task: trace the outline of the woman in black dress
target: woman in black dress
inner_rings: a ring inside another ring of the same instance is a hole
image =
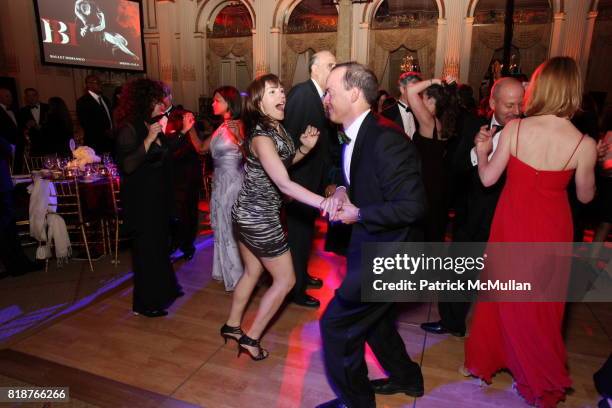
[[[458,111],[458,106],[455,86],[442,83],[441,79],[431,79],[414,83],[408,85],[408,99],[412,110],[419,125],[419,129],[414,135],[412,139],[420,154],[422,161],[422,175],[428,203],[428,211],[424,223],[424,237],[426,242],[437,242],[444,241],[447,221],[448,203],[448,183],[446,157],[448,141],[455,136]],[[454,79],[448,78],[447,83],[453,83]]]
[[[225,325],[221,329],[221,336],[239,341],[239,351],[246,350],[255,361],[268,357],[268,352],[261,347],[259,340],[265,328],[295,283],[295,275],[286,236],[281,224],[280,215],[283,194],[318,209],[325,199],[291,181],[286,168],[302,159],[316,144],[319,134],[317,129],[309,126],[300,137],[301,145],[296,148],[281,123],[284,117],[285,93],[277,76],[269,74],[258,78],[249,85],[245,105],[244,120],[248,136],[246,143],[247,158],[242,189],[232,210],[232,217],[239,241],[239,247],[245,268],[244,273],[235,288],[230,314]],[[272,275],[273,283],[263,296],[254,322],[245,334],[240,327],[246,306],[264,268]]]
[[[163,83],[146,79],[137,79],[124,86],[118,107],[115,113],[117,127],[116,154],[122,177],[122,200],[126,225],[133,236],[132,247],[132,257],[134,276],[133,309],[134,313],[150,317],[167,316],[167,309],[182,292],[176,278],[170,259],[168,238],[169,234],[169,223],[172,194],[169,164],[171,152],[161,132],[161,125],[155,121],[152,125],[150,120],[164,112],[163,96],[164,98]],[[182,133],[186,134],[193,125],[193,116],[190,121],[186,121]]]
[[[46,119],[42,125],[39,140],[32,140],[32,146],[33,154],[43,155],[48,154],[56,154],[60,156],[68,156],[70,153],[69,143],[74,134],[73,129],[73,125],[67,105],[61,97],[51,97],[48,102],[49,108]]]

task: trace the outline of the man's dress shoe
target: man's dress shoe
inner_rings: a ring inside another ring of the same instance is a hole
[[[465,337],[465,330],[461,331],[455,331],[447,329],[446,327],[442,325],[441,320],[436,322],[430,322],[424,323],[420,325],[421,329],[430,333],[439,334],[450,334],[457,337]]]
[[[305,295],[294,299],[293,302],[298,305],[311,308],[318,308],[320,305],[320,301],[317,299],[309,295],[305,294]]]
[[[410,396],[415,397],[420,397],[424,395],[424,387],[422,381],[417,381],[413,384],[406,385],[400,384],[394,382],[388,378],[372,380],[371,379],[370,383],[373,389],[376,394],[386,395],[390,395],[399,393],[403,393]]]
[[[308,274],[307,280],[308,278],[307,282],[308,286],[310,286],[314,288],[321,288],[323,285],[323,281],[319,278],[309,275]]]

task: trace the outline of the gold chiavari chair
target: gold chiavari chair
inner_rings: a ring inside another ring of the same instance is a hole
[[[108,176],[112,198],[114,216],[111,220],[112,230],[114,234],[114,240],[113,245],[111,248],[110,237],[110,231],[106,232],[109,238],[109,247],[114,265],[117,266],[119,262],[118,260],[119,234],[120,227],[123,223],[122,212],[123,214],[120,192],[121,187],[120,178],[111,174]],[[112,250],[112,249],[114,249],[114,255]]]
[[[32,156],[28,154],[24,154],[24,164],[25,162],[27,172],[30,173],[34,171],[40,170],[45,168],[45,165],[44,165],[46,157],[50,156]],[[50,155],[55,157],[55,155]]]
[[[93,272],[93,266],[91,254],[90,245],[96,245],[101,244],[103,248],[103,253],[106,254],[107,246],[107,241],[102,220],[89,221],[84,218],[82,205],[77,178],[73,177],[60,180],[54,182],[55,194],[50,194],[57,199],[57,209],[53,213],[61,216],[65,222],[71,242],[71,246],[77,246],[84,247],[91,271]],[[90,236],[98,235],[99,239],[91,239]],[[98,224],[99,229],[97,232],[93,227]]]

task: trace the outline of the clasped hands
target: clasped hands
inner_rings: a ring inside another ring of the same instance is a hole
[[[342,188],[336,188],[334,193],[330,195],[321,202],[320,207],[323,216],[327,216],[330,222],[341,222],[345,224],[352,224],[359,221],[359,209],[355,205],[351,203],[346,192],[346,189]]]

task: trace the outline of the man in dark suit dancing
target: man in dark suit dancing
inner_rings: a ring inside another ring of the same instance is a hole
[[[455,224],[453,230],[453,241],[460,242],[487,242],[496,206],[505,182],[505,176],[501,177],[497,183],[489,187],[484,187],[478,174],[477,160],[473,141],[483,123],[489,122],[488,128],[496,128],[493,145],[495,149],[503,127],[510,121],[519,117],[524,91],[522,84],[516,79],[507,77],[499,79],[494,83],[491,93],[489,104],[493,114],[491,119],[465,116],[462,120],[459,135],[461,139],[451,165],[455,184],[463,181],[463,194],[459,199],[462,205],[456,206]],[[421,324],[421,328],[428,332],[439,334],[449,333],[455,336],[462,337],[466,334],[466,319],[470,306],[469,302],[439,302],[438,307],[441,320]]]
[[[85,80],[86,84],[86,91],[84,95],[78,99],[76,105],[78,120],[84,132],[84,144],[92,148],[98,154],[112,152],[113,148],[112,127],[112,120],[110,112],[110,103],[102,94],[102,89],[100,79],[95,75],[88,75]]]
[[[30,155],[41,155],[53,153],[58,153],[48,150],[49,143],[43,139],[41,128],[46,119],[49,108],[48,104],[40,102],[39,94],[37,90],[33,88],[25,88],[24,95],[25,106],[20,109],[18,115],[18,120],[20,127],[25,133],[29,139],[30,145]]]
[[[370,106],[377,96],[378,84],[375,75],[365,67],[356,63],[338,64],[331,72],[327,82],[325,102],[332,121],[342,124],[350,141],[344,148],[343,164],[346,186],[337,188],[334,194],[323,203],[323,209],[334,219],[353,225],[347,257],[347,273],[321,319],[321,328],[325,361],[329,380],[339,398],[319,407],[375,407],[375,393],[386,394],[403,393],[417,397],[423,395],[423,379],[419,365],[411,360],[407,353],[402,339],[396,329],[393,303],[361,303],[361,246],[367,242],[398,242],[422,240],[422,233],[414,225],[425,215],[425,195],[420,172],[420,162],[416,149],[409,139],[390,122],[371,113]],[[364,355],[366,341],[383,367],[391,378],[368,381]]]
[[[299,137],[309,125],[318,128],[320,136],[314,151],[289,171],[291,179],[312,192],[322,194],[326,184],[330,184],[328,174],[331,167],[331,149],[336,138],[335,128],[326,117],[322,101],[325,84],[328,76],[336,61],[335,56],[328,51],[321,51],[312,55],[309,64],[310,79],[293,87],[287,97],[283,124],[292,137],[296,146],[300,145]],[[308,284],[317,287],[322,287],[322,280],[308,275],[308,263],[315,230],[315,221],[319,214],[316,210],[304,204],[294,201],[286,206],[287,215],[288,237],[296,278],[296,283],[293,289],[293,301],[299,305],[317,308],[320,304],[319,300],[307,294],[306,289]]]
[[[398,82],[398,87],[400,91],[400,96],[397,103],[381,112],[383,116],[393,121],[394,121],[411,139],[418,128],[418,124],[410,108],[407,93],[407,87],[410,83],[421,82],[421,75],[417,72],[405,72],[400,75]]]

